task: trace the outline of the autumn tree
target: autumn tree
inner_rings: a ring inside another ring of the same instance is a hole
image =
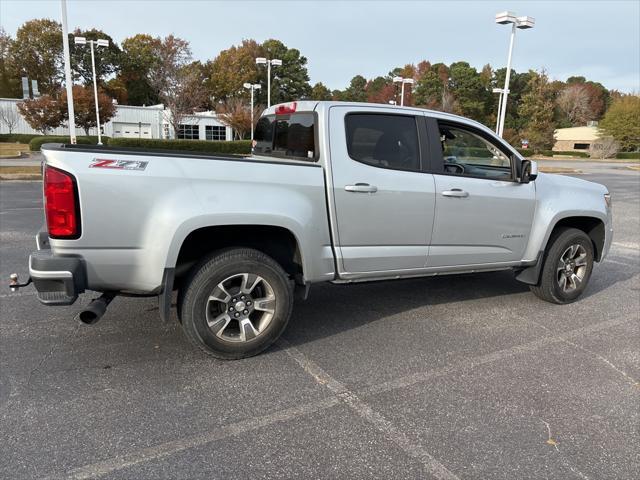
[[[368,82],[366,86],[366,100],[356,100],[359,101],[366,101],[372,103],[379,103],[386,104],[399,98],[398,88],[392,81],[391,77],[385,77],[379,76]]]
[[[16,69],[15,73],[18,78],[24,76],[38,81],[39,89],[43,94],[54,94],[60,86],[62,74],[62,38],[61,27],[59,23],[48,19],[35,19],[26,22],[17,30],[16,37],[10,47],[9,54]]]
[[[61,103],[57,99],[50,95],[43,95],[34,99],[28,99],[17,104],[17,108],[22,116],[33,129],[45,135],[51,130],[60,126],[63,122],[65,118],[65,110],[61,107]]]
[[[253,114],[254,124],[251,123],[251,108],[246,102],[239,98],[231,98],[219,104],[216,110],[218,117],[222,123],[232,128],[237,139],[239,140],[244,139],[247,135],[253,129],[263,110],[263,107],[259,105],[254,106]]]
[[[75,124],[83,130],[88,137],[90,129],[97,127],[97,122],[95,108],[95,101],[93,88],[77,85],[73,85],[73,91],[74,113]],[[101,125],[106,123],[116,114],[116,108],[109,96],[100,91],[98,94],[98,108]],[[62,94],[60,100],[63,111],[66,111],[67,98],[65,90]]]
[[[310,99],[319,101],[326,100],[332,100],[332,92],[321,82],[317,82],[312,88],[311,92]]]
[[[624,95],[613,101],[599,125],[603,133],[612,137],[620,144],[621,151],[635,151],[640,150],[640,96],[636,95]]]
[[[206,102],[206,91],[204,85],[203,67],[197,62],[191,62],[191,52],[188,42],[172,35],[169,35],[157,44],[153,52],[158,61],[149,68],[149,82],[157,93],[159,98],[169,112],[168,121],[173,128],[175,134],[177,134],[185,117],[191,114]]]
[[[570,84],[561,91],[557,99],[557,105],[572,126],[585,125],[591,119],[591,115],[589,101],[589,95],[583,84]]]
[[[110,44],[106,47],[98,47],[94,44],[94,51],[95,67],[97,83],[101,84],[105,78],[116,72],[119,67],[121,55],[121,50],[109,35],[100,30],[95,29],[85,30],[76,29],[69,37],[70,56],[71,64],[75,78],[80,80],[85,85],[92,85],[93,81],[91,50],[89,44],[81,45],[74,44],[74,37],[85,37],[87,41],[91,40],[95,41],[99,39],[107,40]]]
[[[247,93],[243,87],[244,83],[257,84],[262,77],[254,60],[258,57],[264,56],[264,49],[254,40],[250,39],[242,41],[241,45],[235,45],[221,52],[211,61],[205,64],[208,77],[205,84],[211,97],[217,102],[240,96],[246,97]]]
[[[519,106],[518,113],[526,122],[526,126],[523,133],[525,138],[529,140],[530,148],[537,152],[551,148],[554,143],[554,132],[555,128],[553,120],[553,112],[554,104],[553,91],[550,86],[546,72],[531,72],[531,77],[527,86],[527,93],[523,95],[521,104]]]

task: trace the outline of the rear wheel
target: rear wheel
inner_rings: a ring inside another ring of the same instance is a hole
[[[590,238],[585,232],[572,228],[567,228],[556,231],[550,240],[549,247],[544,258],[544,264],[538,285],[530,287],[533,293],[540,298],[546,301],[559,304],[571,303],[579,298],[586,288],[592,272],[594,260],[594,249]]]
[[[267,348],[280,336],[287,324],[291,313],[293,302],[292,282],[280,265],[267,255],[252,249],[234,249],[214,254],[196,267],[186,285],[186,291],[180,307],[183,329],[189,340],[208,354],[223,359],[237,359],[255,355]]]

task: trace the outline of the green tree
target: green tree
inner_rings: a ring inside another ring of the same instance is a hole
[[[454,62],[449,68],[449,87],[456,99],[463,115],[481,122],[486,121],[489,114],[489,110],[491,103],[491,95],[488,90],[483,84],[480,74],[466,62]]]
[[[526,123],[523,133],[524,136],[529,142],[530,147],[536,152],[551,148],[554,143],[554,93],[547,76],[544,71],[539,73],[531,71],[530,74],[530,79],[527,85],[527,93],[523,95],[518,111],[519,115],[523,118]]]
[[[442,101],[442,97],[445,87],[436,70],[432,68],[425,72],[415,85],[414,96],[415,104],[421,106],[432,109],[441,109]]]
[[[373,103],[380,103],[385,104],[392,100],[399,99],[398,89],[389,76],[385,77],[379,76],[368,82],[366,88],[366,96],[365,100],[356,100],[359,101],[365,101]]]
[[[611,136],[620,144],[622,151],[635,151],[640,150],[640,96],[636,95],[624,95],[613,101],[599,125],[600,129],[606,134]]]
[[[8,35],[2,27],[0,27],[0,98],[16,98],[21,96],[20,82],[16,73],[13,63],[11,62],[10,51],[14,40]]]
[[[91,52],[89,44],[81,45],[74,44],[74,37],[85,37],[87,41],[91,40],[95,41],[101,39],[110,41],[108,47],[99,47],[94,44],[94,51],[96,78],[98,85],[103,84],[103,79],[116,72],[119,67],[121,54],[120,49],[110,36],[100,30],[94,28],[89,30],[82,31],[77,28],[69,37],[70,59],[75,79],[79,80],[85,85],[92,85],[93,79]]]
[[[120,57],[120,71],[115,81],[111,80],[107,84],[107,91],[122,102],[122,86],[126,91],[125,101],[131,105],[150,105],[159,103],[158,95],[150,83],[148,76],[151,69],[157,64],[158,60],[155,53],[161,44],[161,39],[145,34],[138,34],[125,39],[122,43],[122,53]]]
[[[507,103],[505,121],[505,128],[509,128],[520,132],[524,127],[524,120],[519,114],[519,109],[523,96],[527,91],[529,82],[532,76],[536,73],[532,71],[523,73],[519,73],[512,69],[510,77],[509,93]],[[490,114],[489,126],[495,126],[497,116],[499,101],[499,94],[492,94],[492,100],[489,108]],[[492,84],[492,88],[504,88],[504,84],[506,73],[506,68],[502,68],[494,71]]]
[[[312,88],[310,98],[313,100],[332,100],[332,92],[321,82],[317,82]]]
[[[340,99],[344,101],[359,102],[367,102],[367,82],[366,78],[360,75],[355,75],[351,80],[349,86],[342,93]]]
[[[34,19],[26,22],[17,30],[16,37],[10,47],[9,55],[15,67],[17,78],[25,76],[32,80],[37,80],[40,91],[45,94],[50,93],[55,93],[60,86],[62,74],[62,38],[61,27],[59,23],[48,19]]]
[[[272,104],[307,98],[311,92],[311,88],[307,68],[307,58],[301,55],[300,51],[294,48],[288,48],[280,40],[270,39],[264,42],[261,46],[264,52],[264,56],[271,59],[282,59],[282,65],[273,67],[271,71],[272,75],[272,87],[271,98]],[[260,81],[262,88],[259,92],[258,96],[261,103],[266,104],[267,97],[266,72],[264,72],[264,67],[260,67]]]

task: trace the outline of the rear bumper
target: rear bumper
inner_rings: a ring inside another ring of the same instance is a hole
[[[67,257],[57,256],[47,249],[31,253],[29,260],[29,273],[37,291],[40,302],[46,305],[70,305],[75,302],[79,294],[84,292],[86,287],[86,269],[82,257]]]

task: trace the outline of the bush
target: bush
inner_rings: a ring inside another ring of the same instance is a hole
[[[191,152],[219,153],[234,154],[243,154],[247,155],[251,153],[251,140],[231,141],[210,141],[188,140],[172,140],[150,139],[120,138],[114,138],[109,140],[109,146],[136,147],[141,148],[154,149],[175,150]]]
[[[0,134],[0,143],[20,143],[27,144],[35,137],[42,136],[38,134],[21,134],[13,133],[11,134]]]
[[[615,158],[620,159],[640,159],[640,151],[636,152],[618,152]]]
[[[516,150],[524,157],[530,157],[534,155],[534,151],[531,149],[525,149],[517,148]]]
[[[547,154],[551,156],[561,156],[559,155],[567,156],[571,156],[581,158],[589,158],[589,152],[564,151],[545,151],[544,154],[547,155]]]
[[[70,137],[66,136],[50,136],[36,135],[29,142],[29,147],[31,151],[40,151],[42,145],[48,143],[61,143],[70,144]],[[88,145],[93,145],[97,144],[97,136],[77,136],[76,138],[77,144]],[[108,144],[110,138],[102,135],[102,140],[104,144]]]

